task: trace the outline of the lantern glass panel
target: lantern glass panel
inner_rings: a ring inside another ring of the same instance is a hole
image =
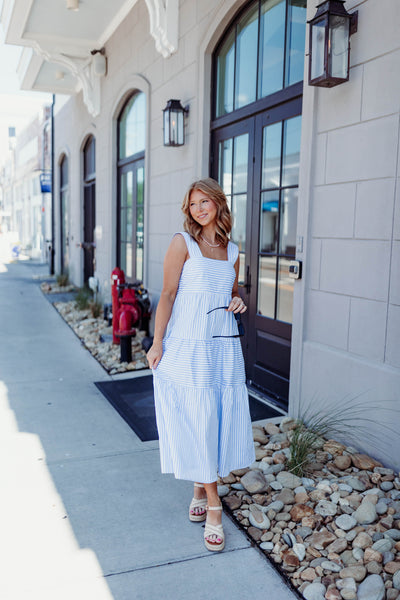
[[[311,72],[311,80],[315,79],[325,75],[325,48],[327,21],[327,17],[323,17],[322,19],[312,24],[312,49]]]
[[[330,19],[330,26],[329,31],[330,37],[329,41],[330,55],[330,73],[333,77],[338,78],[347,79],[348,75],[348,62],[349,40],[349,22],[347,18],[335,15],[332,15]]]
[[[184,143],[183,136],[183,115],[182,111],[176,110],[171,110],[170,113],[169,132],[170,130],[170,144],[174,146],[178,145],[182,145]]]
[[[169,145],[170,134],[169,121],[169,112],[170,111],[166,110],[163,112],[164,124],[164,145],[167,146]]]

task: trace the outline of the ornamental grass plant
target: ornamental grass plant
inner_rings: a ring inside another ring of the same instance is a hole
[[[368,439],[370,445],[376,448],[381,446],[379,442],[384,434],[390,431],[397,436],[398,432],[388,424],[377,423],[375,419],[368,417],[368,413],[372,410],[391,413],[393,422],[393,413],[399,418],[399,411],[382,406],[378,406],[373,402],[359,400],[360,396],[347,398],[338,406],[326,409],[315,410],[315,402],[308,406],[306,410],[296,418],[294,427],[290,433],[290,457],[287,464],[287,469],[291,472],[300,477],[304,475],[313,459],[316,450],[322,447],[325,440],[333,438],[346,444],[361,444],[362,440]]]

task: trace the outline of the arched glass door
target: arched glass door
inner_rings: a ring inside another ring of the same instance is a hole
[[[69,188],[68,165],[68,159],[64,154],[61,159],[59,167],[60,187],[60,267],[61,273],[67,273],[69,265]]]
[[[144,92],[136,92],[129,99],[123,109],[118,120],[118,205],[117,258],[118,266],[124,270],[127,280],[143,280],[144,216],[144,167],[146,128],[146,101]]]
[[[261,390],[283,405],[287,404],[289,385],[291,326],[293,303],[293,282],[288,276],[289,261],[295,257],[298,179],[301,124],[301,114],[306,16],[306,0],[258,0],[250,3],[238,16],[225,34],[214,54],[214,106],[211,127],[212,141],[211,174],[220,182],[229,200],[234,218],[232,240],[240,246],[240,291],[249,308],[246,318],[246,336],[243,344],[249,385]]]
[[[95,218],[96,208],[96,172],[95,140],[94,136],[90,136],[85,145],[83,151],[83,172],[84,176],[83,187],[83,200],[84,204],[83,209],[83,240],[82,245],[84,256],[84,283],[87,283],[89,278],[94,275],[95,267],[95,230],[96,222]]]

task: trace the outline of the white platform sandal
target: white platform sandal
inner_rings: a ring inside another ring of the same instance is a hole
[[[222,524],[216,525],[209,524],[206,520],[204,535],[204,541],[206,548],[210,551],[222,551],[225,546],[225,537]],[[218,506],[207,506],[207,511],[214,510],[222,510],[222,505]],[[213,535],[215,535],[222,541],[218,542],[216,541],[211,541],[207,539],[209,537]]]
[[[205,520],[207,515],[206,511],[207,505],[207,497],[198,499],[193,497],[189,507],[189,520],[193,522],[201,522]],[[203,484],[198,483],[194,483],[194,487],[204,488]],[[196,513],[195,508],[204,509],[204,512]]]

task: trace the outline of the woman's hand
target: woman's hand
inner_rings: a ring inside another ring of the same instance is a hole
[[[162,342],[156,342],[158,343],[153,343],[153,344],[147,353],[147,358],[150,369],[156,369],[162,357],[163,353],[163,347]]]
[[[232,311],[235,313],[243,313],[247,310],[247,306],[244,303],[240,296],[236,296],[234,297],[233,297],[228,307],[228,311]]]

